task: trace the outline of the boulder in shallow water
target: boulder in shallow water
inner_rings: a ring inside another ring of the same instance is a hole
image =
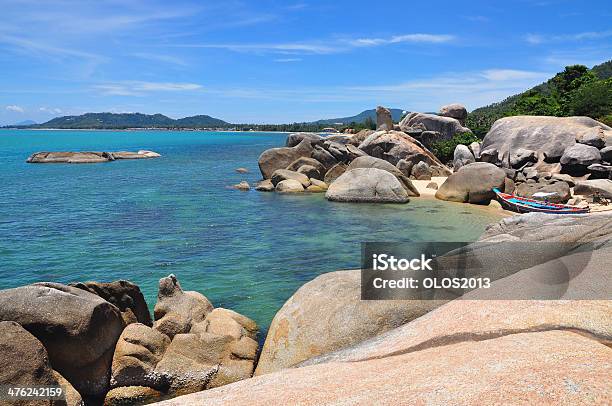
[[[275,188],[270,179],[266,179],[257,183],[255,189],[258,191],[266,192],[270,192],[274,191]]]
[[[275,191],[281,193],[299,193],[304,191],[304,186],[299,181],[292,179],[286,179],[278,183],[275,188]]]
[[[312,157],[321,163],[327,171],[339,162],[332,154],[321,146],[317,145],[312,153]]]
[[[314,166],[308,165],[302,165],[297,171],[297,173],[303,174],[309,178],[310,179],[317,179],[322,180],[323,176]],[[309,183],[310,185],[310,181],[309,179]]]
[[[326,193],[326,198],[331,201],[342,202],[359,202],[382,203],[407,203],[409,200],[408,193],[405,188],[395,176],[387,171],[375,168],[358,168],[356,169],[348,170],[332,183],[329,187]]]
[[[284,169],[291,164],[297,159],[301,157],[310,157],[313,150],[311,143],[306,139],[305,139],[297,145],[293,147],[285,147],[268,149],[261,154],[259,158],[258,163],[261,172],[264,179],[269,179],[274,171],[278,169]]]
[[[278,183],[282,181],[291,179],[299,182],[303,187],[307,187],[310,183],[308,176],[302,173],[291,171],[284,169],[279,169],[274,172],[271,177],[272,184],[276,187]]]
[[[232,186],[231,188],[241,191],[248,191],[250,190],[250,186],[248,182],[246,181],[241,181],[241,182]]]
[[[114,159],[108,152],[86,151],[84,152],[38,152],[33,154],[27,159],[26,163],[97,163],[108,162]]]
[[[504,170],[492,164],[483,162],[477,162],[463,166],[459,171],[449,176],[436,193],[436,198],[443,200],[481,204],[488,204],[490,200],[494,198],[495,194],[492,189],[495,188],[504,189],[506,176]]]
[[[298,171],[299,168],[305,165],[314,166],[319,172],[323,174],[325,173],[325,169],[324,165],[320,163],[320,162],[313,158],[305,157],[300,157],[289,165],[286,169],[292,171]]]
[[[108,390],[110,366],[116,342],[125,326],[120,310],[115,306],[98,296],[82,289],[55,283],[39,283],[0,291],[0,320],[17,322],[44,345],[54,369],[67,379],[83,396],[101,396]]]

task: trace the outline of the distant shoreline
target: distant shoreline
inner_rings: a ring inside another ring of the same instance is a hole
[[[256,130],[252,131],[230,130],[199,129],[181,129],[159,128],[139,128],[117,129],[86,128],[72,128],[68,129],[58,128],[20,128],[5,127],[0,129],[1,130],[37,131],[43,130],[46,131],[99,131],[103,132],[120,131],[164,131],[187,132],[216,132],[239,133],[274,133],[285,134],[294,133],[291,131],[274,131],[276,130],[264,131]],[[329,133],[332,134],[341,134],[339,133]],[[321,132],[313,132],[317,134]]]

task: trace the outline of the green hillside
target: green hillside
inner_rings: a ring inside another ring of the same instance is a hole
[[[227,127],[230,125],[226,122],[209,116],[203,115],[188,117],[176,120],[160,114],[149,115],[140,113],[88,113],[78,116],[68,116],[58,117],[35,127],[66,129],[114,129],[137,128],[194,128]]]
[[[557,74],[546,82],[524,92],[510,97],[500,102],[474,110],[468,116],[466,124],[474,133],[482,139],[496,120],[503,117],[519,115],[534,115],[565,116],[582,115],[591,117],[612,126],[612,60],[589,69],[582,65],[567,66],[564,71]]]
[[[369,109],[371,110],[366,110],[354,116],[319,120],[312,123],[319,124],[335,124],[339,123],[346,124],[354,123],[363,124],[368,118],[375,123],[376,121],[376,109]],[[393,108],[390,109],[393,121],[398,123],[402,115],[403,111],[402,109]]]

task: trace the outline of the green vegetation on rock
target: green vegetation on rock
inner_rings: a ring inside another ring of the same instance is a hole
[[[559,73],[546,82],[524,92],[520,94],[509,97],[501,102],[492,104],[475,110],[468,115],[466,124],[478,137],[483,138],[495,121],[500,118],[519,115],[531,115],[562,116],[584,115],[610,124],[610,115],[612,115],[612,67],[612,60],[589,69],[582,65],[567,66],[564,71]]]
[[[447,162],[452,160],[455,149],[457,145],[462,144],[468,146],[473,142],[479,142],[480,140],[476,135],[470,132],[463,133],[459,133],[449,140],[435,142],[432,146],[432,151],[436,157],[437,157],[443,162]]]

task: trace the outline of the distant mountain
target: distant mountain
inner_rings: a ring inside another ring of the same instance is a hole
[[[14,126],[26,126],[35,125],[38,123],[32,120],[25,120],[14,124]]]
[[[137,128],[206,128],[229,127],[230,124],[222,120],[205,115],[201,115],[175,120],[164,115],[160,114],[149,115],[140,113],[88,113],[78,116],[68,116],[58,117],[44,123],[34,126],[44,128],[73,129],[114,129]]]
[[[349,124],[353,122],[358,123],[364,123],[368,117],[369,118],[376,122],[376,109],[369,109],[371,110],[366,110],[354,116],[319,120],[311,123],[318,124],[331,124],[329,125],[340,123],[345,124]],[[390,109],[392,116],[393,122],[398,122],[400,119],[404,110],[394,108]]]
[[[497,119],[509,116],[522,115],[538,115],[559,116],[582,115],[588,116],[610,125],[612,124],[612,60],[590,68],[580,65],[569,66],[549,80],[522,93],[511,96],[500,102],[476,109],[469,113],[466,124],[476,135],[483,137]]]

